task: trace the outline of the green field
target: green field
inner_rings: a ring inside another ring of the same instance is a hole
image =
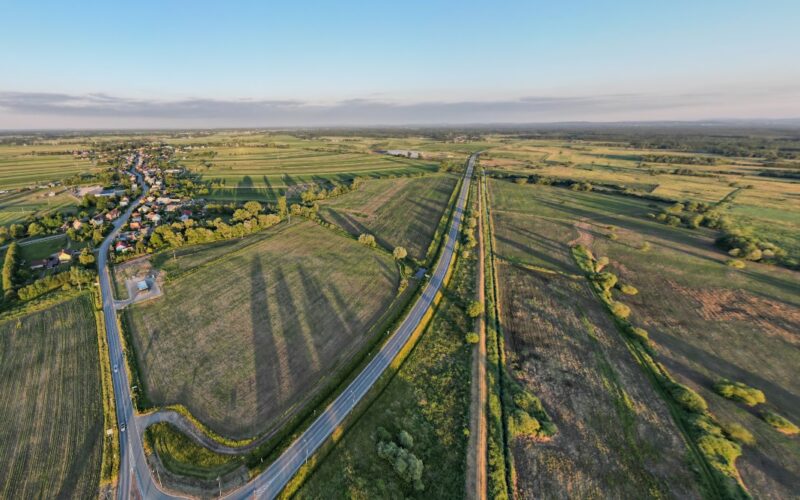
[[[43,215],[70,207],[74,207],[80,201],[74,196],[58,187],[58,193],[50,198],[48,189],[28,191],[12,192],[0,194],[0,226],[5,226],[17,223],[24,223],[29,216]]]
[[[179,155],[177,163],[200,175],[202,179],[215,184],[209,199],[255,200],[274,200],[283,194],[294,198],[303,187],[314,183],[347,182],[356,177],[368,179],[417,175],[434,172],[439,168],[433,161],[413,160],[372,153],[361,148],[340,148],[312,141],[288,141],[284,136],[274,137],[263,137],[265,143],[250,143],[233,146],[216,146]]]
[[[85,294],[41,311],[0,323],[0,470],[0,498],[97,498],[100,478],[103,442],[103,412],[96,326],[92,303],[89,295]]]
[[[700,393],[722,424],[739,423],[755,435],[757,444],[745,447],[737,465],[745,485],[755,497],[791,497],[791,478],[800,473],[800,449],[795,440],[778,433],[758,417],[759,413],[716,395],[712,385],[721,377],[744,382],[765,392],[769,407],[795,421],[799,419],[797,395],[800,391],[794,367],[800,365],[800,314],[800,290],[796,272],[760,264],[749,264],[745,270],[735,270],[725,265],[726,255],[712,246],[714,234],[711,230],[692,230],[655,223],[643,217],[651,208],[648,202],[614,195],[574,192],[566,189],[529,185],[519,186],[506,181],[492,181],[493,202],[497,217],[498,254],[519,263],[577,273],[569,258],[569,245],[583,244],[597,256],[610,257],[608,269],[617,274],[621,281],[639,289],[638,295],[618,298],[633,309],[632,323],[649,331],[659,358],[674,377]],[[502,233],[502,225],[514,224],[515,229]],[[646,241],[651,250],[640,250]]]
[[[370,337],[370,328],[394,299],[400,277],[391,257],[308,221],[283,225],[238,242],[183,249],[175,261],[158,262],[168,270],[163,297],[133,307],[129,314],[134,341],[148,397],[156,405],[184,404],[198,419],[219,433],[234,438],[244,438],[268,431],[297,411],[324,386],[325,376],[344,364]]]
[[[389,249],[399,246],[405,247],[412,258],[424,259],[431,241],[458,179],[453,175],[437,175],[420,178],[377,180],[368,182],[357,191],[341,197],[321,202],[320,216],[323,220],[337,225],[354,235],[365,233],[372,233],[381,245]]]
[[[298,492],[296,498],[328,499],[333,498],[464,498],[464,493],[469,420],[471,345],[464,343],[464,336],[472,324],[463,309],[474,294],[475,257],[468,259],[459,259],[456,270],[435,315],[404,363],[391,381],[346,433]],[[423,464],[421,480],[425,491],[417,490],[396,473],[390,462],[378,456],[377,447],[380,440],[396,440],[401,431],[409,432],[414,442],[410,450]],[[389,435],[381,437],[379,428],[385,429]]]
[[[53,181],[57,181],[74,174],[93,171],[95,167],[89,160],[73,157],[72,150],[83,146],[54,143],[38,143],[27,146],[0,145],[0,189],[13,189],[32,186]]]

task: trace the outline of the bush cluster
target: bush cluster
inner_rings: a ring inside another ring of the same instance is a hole
[[[650,346],[649,338],[645,330],[634,327],[627,318],[630,311],[624,304],[614,301],[611,296],[609,284],[613,287],[617,280],[607,276],[607,272],[596,273],[597,262],[589,250],[577,244],[572,250],[575,260],[590,280],[602,301],[613,315],[618,326],[629,338],[636,341],[630,344],[638,352],[638,357],[646,369],[652,373],[658,384],[679,409],[679,417],[686,427],[691,439],[696,445],[704,461],[710,465],[715,475],[715,480],[725,491],[724,496],[731,498],[748,498],[749,496],[740,483],[734,461],[741,455],[741,446],[732,439],[732,435],[725,432],[708,411],[707,403],[700,395],[690,388],[674,380],[666,369],[653,358],[654,354]]]
[[[509,432],[512,437],[525,437],[544,438],[556,435],[557,429],[547,413],[538,397],[529,392],[519,384],[510,379],[509,390],[512,402],[509,421]]]
[[[795,435],[800,433],[800,428],[783,416],[770,410],[764,410],[761,415],[765,422],[766,422],[778,431],[788,435]]]
[[[17,293],[20,299],[24,301],[28,301],[50,292],[59,288],[68,290],[76,286],[88,284],[93,282],[95,278],[94,272],[76,267],[72,267],[67,271],[61,272],[56,274],[48,275],[30,284],[19,289]]]
[[[736,382],[725,379],[721,379],[714,384],[714,389],[717,393],[725,398],[741,402],[751,407],[766,402],[764,393],[741,382]]]
[[[424,485],[422,481],[422,475],[424,467],[423,462],[410,451],[413,446],[413,438],[407,431],[403,430],[398,433],[396,442],[392,440],[389,432],[382,427],[379,427],[376,433],[378,438],[377,449],[378,456],[390,463],[394,471],[403,481],[412,485],[415,491],[424,491]]]

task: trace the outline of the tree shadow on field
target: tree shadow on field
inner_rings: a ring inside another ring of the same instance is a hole
[[[353,329],[352,318],[346,316],[347,309],[345,304],[338,303],[334,305],[331,294],[326,291],[333,288],[332,284],[321,283],[304,270],[300,269],[300,279],[304,301],[303,308],[308,311],[315,311],[316,316],[332,322],[328,325],[327,332],[316,331],[316,336],[312,337],[315,349],[323,352],[323,360],[317,370],[325,370],[331,365],[338,362],[342,354],[346,354],[349,350],[349,345],[342,345],[337,342],[343,335],[349,337]],[[339,346],[344,347],[333,360],[329,356]],[[328,342],[332,342],[333,349],[327,349]]]
[[[276,295],[279,301],[277,307],[280,324],[278,334],[282,336],[286,345],[289,368],[290,373],[295,382],[291,384],[293,388],[298,387],[302,388],[303,384],[299,383],[311,373],[316,371],[311,362],[316,356],[316,351],[312,354],[309,349],[315,347],[307,345],[304,338],[303,325],[300,320],[301,315],[306,314],[304,310],[299,310],[286,276],[282,269],[276,267],[275,272]],[[308,325],[311,329],[314,325]]]
[[[264,279],[263,271],[260,259],[257,255],[252,257],[250,277],[251,282],[250,295],[250,308],[252,327],[252,340],[254,357],[255,379],[255,393],[257,413],[259,416],[270,415],[270,406],[276,403],[277,397],[270,398],[269,395],[280,395],[280,389],[285,383],[284,376],[276,359],[277,347],[271,325],[267,303],[268,286]],[[235,404],[235,392],[232,396]]]
[[[265,187],[265,193],[267,198],[271,201],[276,201],[278,196],[274,188],[267,175],[262,176]]]
[[[746,461],[748,465],[759,470],[774,481],[787,489],[785,493],[789,494],[793,491],[797,491],[797,480],[796,475],[774,459],[766,455],[760,447],[757,446],[753,447],[748,447],[743,455],[742,460]]]
[[[796,420],[800,415],[795,409],[800,408],[800,396],[781,386],[768,380],[760,375],[734,364],[706,350],[694,346],[679,337],[653,328],[650,333],[656,344],[664,346],[677,355],[686,359],[693,363],[703,367],[713,374],[732,380],[741,381],[760,389],[765,393],[768,401]],[[672,373],[676,373],[692,381],[696,384],[710,389],[716,381],[699,372],[673,356],[664,355],[662,361]],[[786,349],[794,348],[787,345]]]
[[[104,429],[99,421],[90,429],[81,433],[79,439],[81,443],[77,449],[73,449],[70,463],[58,492],[55,498],[74,498],[76,496],[79,479],[90,471],[86,470],[87,466],[93,463],[92,459],[93,452],[100,453],[101,444],[97,444],[104,434]],[[80,404],[86,404],[86,401],[81,401]],[[76,435],[71,437],[75,439]]]
[[[255,190],[253,180],[249,175],[245,175],[237,184],[236,191],[240,196],[244,198],[253,196]]]

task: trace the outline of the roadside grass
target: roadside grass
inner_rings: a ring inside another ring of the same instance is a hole
[[[424,259],[426,251],[458,180],[457,176],[447,174],[427,177],[369,181],[358,190],[345,196],[321,202],[320,217],[325,221],[339,226],[355,236],[364,233],[373,234],[381,245],[390,250],[397,246],[402,246],[407,249],[409,257],[416,259]]]
[[[144,438],[147,448],[151,451],[156,452],[163,466],[171,472],[188,477],[209,480],[214,480],[244,466],[244,458],[240,456],[219,454],[200,445],[168,423],[163,422],[151,425],[146,429]]]
[[[135,305],[125,312],[132,335],[146,396],[155,406],[184,405],[198,420],[224,436],[238,440],[265,433],[293,415],[324,385],[319,382],[347,363],[366,341],[370,325],[378,319],[396,296],[399,277],[391,258],[307,221],[280,226],[255,237],[249,244],[234,242],[234,248],[217,245],[209,245],[210,258],[201,247],[188,249],[174,260],[155,261],[168,271],[163,298]]]
[[[394,377],[358,419],[346,430],[337,443],[296,493],[296,498],[463,498],[469,420],[471,346],[464,342],[464,335],[471,327],[471,321],[463,310],[474,294],[474,267],[477,260],[473,257],[468,259],[458,258],[455,272],[430,323]],[[378,457],[378,441],[397,441],[399,433],[404,430],[412,436],[413,445],[409,450],[423,462],[422,482],[425,491],[415,490],[412,484],[404,481],[394,470],[391,462]]]
[[[560,237],[563,245],[574,240],[591,249],[595,256],[609,258],[607,269],[618,275],[620,282],[636,287],[640,292],[635,296],[617,295],[632,310],[630,321],[648,331],[657,358],[678,382],[691,388],[707,401],[710,411],[723,425],[740,424],[754,435],[755,445],[746,445],[736,464],[744,484],[754,496],[791,496],[793,478],[800,474],[800,448],[796,440],[778,433],[759,417],[760,406],[751,411],[745,405],[721,397],[714,390],[714,384],[721,378],[739,381],[762,391],[766,397],[766,406],[795,420],[799,418],[797,395],[800,391],[792,367],[800,365],[800,341],[796,332],[800,331],[800,291],[796,272],[760,264],[751,264],[744,270],[735,270],[725,265],[726,256],[713,247],[713,232],[675,228],[642,219],[638,214],[647,207],[648,202],[595,193],[577,193],[563,189],[529,185],[517,186],[505,181],[495,181],[491,184],[497,191],[496,201],[500,205],[517,198],[511,191],[520,191],[528,196],[533,210],[561,223],[573,224],[573,231]],[[531,221],[538,231],[557,241],[559,235],[547,225]],[[613,240],[607,236],[613,232],[618,236]],[[641,250],[646,241],[649,249]]]
[[[99,360],[98,333],[90,294],[84,293],[39,311],[0,322],[0,470],[0,498],[49,498],[58,497],[97,498],[101,477],[101,467],[104,444],[104,419]]]

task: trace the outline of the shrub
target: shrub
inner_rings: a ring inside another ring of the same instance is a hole
[[[362,233],[358,238],[358,242],[364,245],[372,248],[376,247],[376,243],[375,238],[372,234]]]
[[[742,451],[740,446],[736,443],[727,439],[724,437],[708,434],[701,436],[698,440],[698,445],[702,453],[714,467],[727,472],[732,475],[736,475],[735,464],[736,459],[740,456]]]
[[[602,272],[594,274],[593,280],[601,289],[607,291],[616,285],[617,281],[617,276],[610,272]]]
[[[717,393],[725,398],[741,402],[751,407],[767,401],[762,391],[748,386],[741,382],[736,382],[725,379],[721,379],[714,385],[714,389]]]
[[[423,469],[423,462],[412,453],[406,449],[397,445],[391,441],[380,441],[377,446],[377,452],[379,457],[390,462],[395,473],[405,482],[413,484],[414,489],[418,491],[424,490],[424,486],[421,480]]]
[[[634,327],[630,326],[626,330],[629,336],[645,344],[649,344],[649,335],[647,331],[643,329],[638,327]]]
[[[614,302],[610,305],[610,309],[613,315],[619,318],[626,319],[630,316],[631,312],[630,308],[622,302]]]
[[[670,392],[674,399],[686,410],[693,413],[702,414],[707,410],[707,403],[701,396],[687,386],[675,382],[670,388]]]
[[[639,249],[644,252],[648,252],[651,248],[651,244],[649,242],[645,241],[640,245]]]
[[[778,431],[788,435],[796,435],[800,431],[799,427],[784,417],[770,410],[766,410],[761,413],[762,418],[770,425]]]
[[[388,430],[381,426],[379,426],[376,430],[376,439],[379,441],[390,441],[391,439],[391,434]]]
[[[398,435],[398,441],[401,446],[407,449],[413,448],[414,443],[413,438],[407,431],[401,430]]]
[[[465,335],[465,340],[467,344],[476,344],[479,342],[480,338],[477,332],[470,332]]]
[[[752,434],[743,426],[737,423],[732,423],[723,426],[725,433],[733,440],[741,444],[750,445],[755,445],[755,439]]]
[[[739,259],[729,259],[727,260],[726,261],[726,265],[733,268],[738,269],[744,269],[746,266],[745,262]]]
[[[484,310],[483,304],[477,301],[471,301],[467,308],[467,312],[468,316],[472,318],[476,318],[482,314]]]
[[[396,246],[393,251],[393,255],[396,260],[401,260],[407,257],[407,251],[404,247],[400,246]]]
[[[625,284],[620,284],[616,287],[623,293],[629,295],[634,295],[638,294],[638,289],[631,285]]]
[[[536,436],[541,428],[541,424],[537,419],[533,417],[527,412],[521,409],[515,409],[512,415],[510,424],[512,436]]]

